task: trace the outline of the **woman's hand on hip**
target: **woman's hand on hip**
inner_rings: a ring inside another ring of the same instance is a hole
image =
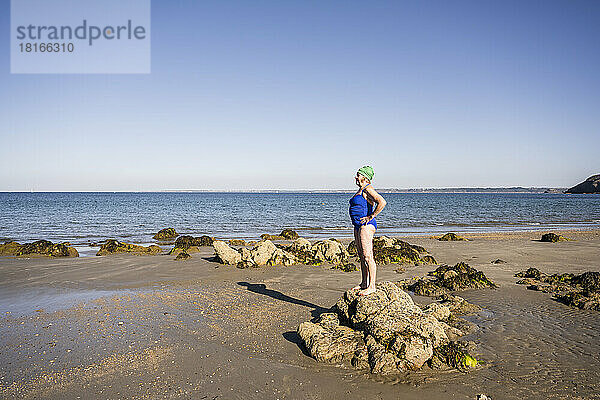
[[[368,215],[370,216],[362,217],[360,220],[361,224],[365,225],[366,224],[371,221],[374,217],[372,215]]]

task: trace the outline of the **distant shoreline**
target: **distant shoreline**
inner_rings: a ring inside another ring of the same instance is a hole
[[[281,193],[350,193],[355,190],[342,189],[330,190],[325,189],[303,190],[263,189],[265,190],[213,190],[191,189],[187,190],[183,189],[168,189],[164,190],[151,190],[137,191],[133,190],[101,191],[0,191],[0,193],[272,193],[276,194]],[[562,194],[568,188],[558,188],[536,187],[527,188],[521,187],[494,188],[422,188],[408,189],[386,188],[375,188],[381,193],[462,193],[531,193],[554,194]]]

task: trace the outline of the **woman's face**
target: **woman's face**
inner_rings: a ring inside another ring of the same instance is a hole
[[[355,182],[357,186],[361,187],[368,183],[369,183],[368,179],[362,175],[358,173],[357,173],[355,177]]]

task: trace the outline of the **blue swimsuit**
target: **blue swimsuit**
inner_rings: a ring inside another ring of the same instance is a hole
[[[363,188],[362,190],[350,199],[349,204],[350,202],[349,212],[352,223],[356,229],[364,225],[360,221],[361,218],[371,215],[373,211],[373,207],[362,195]],[[366,224],[372,224],[377,230],[377,224],[375,218],[373,218]]]

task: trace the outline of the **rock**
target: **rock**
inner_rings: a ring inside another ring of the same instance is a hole
[[[296,264],[296,258],[292,254],[285,251],[279,248],[276,248],[271,257],[267,262],[267,265],[281,265],[288,266]]]
[[[312,245],[310,241],[304,238],[297,238],[291,243],[290,248],[291,250],[296,251],[306,251],[310,250]]]
[[[393,239],[386,236],[380,236],[378,237],[374,237],[373,240],[373,246],[376,247],[393,247],[395,243]]]
[[[182,250],[175,258],[175,260],[180,261],[182,261],[190,259],[192,257],[184,250]]]
[[[238,265],[242,260],[240,252],[230,247],[223,241],[215,240],[213,244],[216,256],[221,263],[231,265]]]
[[[516,284],[525,285],[532,286],[530,285],[535,285],[538,283],[535,279],[531,278],[524,278],[522,279],[517,281]]]
[[[439,241],[467,241],[469,240],[465,238],[458,235],[454,233],[448,233],[438,238]]]
[[[328,240],[322,240],[315,243],[311,246],[311,250],[315,259],[323,262],[327,262],[333,264],[343,264],[347,263],[349,256],[346,250],[342,244],[336,241]]]
[[[390,282],[383,282],[378,285],[377,291],[369,296],[357,296],[357,291],[349,291],[337,302],[336,307],[340,320],[347,321],[350,327],[363,331],[367,337],[367,345],[369,353],[369,363],[373,372],[380,373],[388,373],[420,368],[433,354],[433,347],[447,343],[447,338],[442,327],[436,319],[423,313],[406,293]]]
[[[426,255],[421,258],[422,263],[423,262],[429,264],[437,265],[438,264],[436,260],[433,256],[429,255]]]
[[[247,245],[245,241],[246,240],[238,239],[232,239],[228,242],[230,246],[245,246]]]
[[[182,252],[186,252],[189,254],[196,253],[200,252],[200,248],[197,246],[191,246],[186,249],[177,247],[175,247],[168,252],[167,254],[176,256],[180,254]]]
[[[194,237],[187,235],[179,236],[175,241],[173,249],[170,250],[168,254],[171,255],[177,255],[184,250],[188,253],[196,253],[200,251],[200,247],[205,246],[212,246],[214,239],[210,237],[205,235],[200,237]]]
[[[290,229],[284,229],[279,235],[286,239],[293,240],[298,239],[299,237],[298,233]]]
[[[286,266],[295,264],[297,261],[293,254],[277,247],[269,240],[262,241],[258,243],[250,250],[245,247],[238,250],[231,247],[222,241],[214,240],[213,245],[217,259],[224,264],[235,265],[239,268],[257,267],[267,265],[284,265]]]
[[[305,322],[300,325],[298,332],[309,353],[317,360],[325,362],[340,362],[349,360],[354,368],[369,368],[372,373],[388,374],[417,369],[431,359],[436,349],[450,344],[445,332],[447,325],[416,306],[409,295],[390,282],[380,282],[375,293],[365,296],[358,296],[356,289],[345,292],[332,309],[335,313],[323,313],[317,323]],[[439,314],[446,314],[443,307],[433,306]],[[439,356],[440,362],[449,362],[444,358]]]
[[[600,311],[600,292],[596,291],[591,292],[585,291],[581,292],[573,291],[565,294],[556,294],[556,299],[564,304],[581,309]]]
[[[299,237],[298,233],[290,229],[285,229],[278,235],[263,234],[259,237],[263,240],[294,240],[298,238]]]
[[[11,241],[0,245],[0,256],[16,256],[20,249],[21,249],[22,245],[16,242],[12,241]]]
[[[397,242],[393,241],[391,242],[383,240],[374,241],[373,246],[373,252],[376,263],[384,265],[392,263],[403,264],[416,264],[420,263],[421,259],[419,252],[406,242],[399,241]]]
[[[332,269],[337,269],[341,270],[345,272],[349,272],[358,271],[359,269],[356,264],[352,263],[348,263],[344,264],[339,264],[332,267]]]
[[[163,229],[162,229],[153,236],[154,239],[160,241],[169,241],[174,239],[179,235],[174,228],[165,228]]]
[[[436,348],[433,356],[429,364],[434,368],[441,364],[450,366],[459,370],[465,371],[476,366],[478,362],[473,356],[469,354],[469,350],[465,344],[460,342],[450,342],[450,343]]]
[[[449,307],[442,305],[438,303],[430,303],[422,309],[424,313],[432,316],[438,320],[443,321],[448,320],[451,314]]]
[[[266,233],[260,235],[261,240],[285,240],[286,238],[280,235],[276,235],[266,234]]]
[[[565,191],[565,193],[572,194],[583,194],[600,193],[600,174],[594,175],[588,178],[583,182]]]
[[[543,234],[541,238],[541,242],[550,242],[552,243],[569,240],[561,235],[558,235],[554,233],[545,233],[547,234]]]
[[[444,294],[438,298],[441,305],[446,306],[450,310],[451,314],[456,316],[465,315],[469,315],[478,313],[482,311],[481,307],[474,304],[470,303],[461,297],[454,295],[448,294]]]
[[[0,256],[29,257],[78,257],[79,255],[76,249],[70,246],[66,243],[55,243],[45,240],[39,240],[34,242],[22,244],[12,241],[0,245]]]
[[[281,249],[294,256],[297,263],[308,265],[319,265],[324,262],[323,257],[317,257],[317,247],[313,247],[313,245],[306,239],[302,238],[298,238],[288,245],[282,244],[276,244],[275,246]]]
[[[392,263],[397,264],[412,264],[417,265],[422,263],[437,264],[437,263],[434,257],[430,255],[425,255],[421,258],[421,254],[427,253],[426,249],[420,246],[414,245],[396,238],[392,239],[384,236],[380,237],[374,238],[373,247],[374,257],[377,264],[388,264]]]
[[[96,255],[101,256],[116,254],[125,254],[148,255],[153,255],[160,254],[162,251],[160,247],[156,245],[151,245],[147,247],[118,241],[117,240],[109,239],[102,245]]]
[[[570,273],[547,275],[534,268],[529,269],[518,273],[514,276],[524,277],[516,283],[528,285],[527,289],[548,293],[552,293],[555,299],[567,305],[583,309],[588,309],[600,311],[600,272],[587,272],[577,275]]]
[[[543,277],[542,276],[541,272],[537,269],[532,267],[533,268],[529,268],[525,271],[522,271],[514,275],[516,276],[514,277],[531,278],[535,280],[539,280]]]
[[[214,239],[209,236],[205,235],[198,237],[194,237],[187,235],[183,236],[179,236],[176,240],[174,245],[176,249],[177,248],[187,249],[193,246],[199,247],[206,246],[212,246]]]
[[[251,267],[255,267],[257,266],[253,258],[252,257],[251,251],[247,248],[242,248],[237,251],[239,252],[241,257],[241,261],[237,263],[237,267],[242,269],[245,268]]]
[[[493,264],[504,264],[507,262],[501,259],[497,259],[490,262]]]
[[[336,363],[345,360],[351,360],[357,352],[366,347],[361,332],[352,329],[346,326],[341,326],[336,314],[332,313],[322,314],[318,323],[307,322],[301,323],[298,329],[298,333],[308,351],[317,361],[321,362]]]
[[[347,253],[348,251],[349,255],[355,256],[358,254],[355,240],[352,240],[349,244],[347,248]]]
[[[413,278],[399,282],[399,286],[412,291],[417,295],[426,296],[439,296],[452,291],[456,291],[474,288],[494,288],[497,286],[486,277],[484,273],[473,268],[464,262],[460,262],[453,266],[444,265],[429,273],[429,277],[417,279]]]
[[[259,266],[267,265],[267,263],[271,258],[275,252],[277,248],[270,240],[263,240],[258,243],[251,251],[251,255],[256,264]]]

